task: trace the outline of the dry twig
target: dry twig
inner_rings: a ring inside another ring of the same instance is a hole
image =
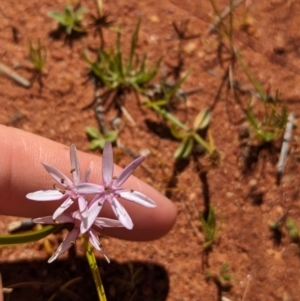
[[[12,79],[19,84],[24,87],[27,88],[31,86],[31,83],[26,79],[17,73],[12,69],[4,64],[0,62],[0,73],[1,73]]]
[[[220,16],[220,17],[218,16],[215,18],[213,22],[210,26],[205,33],[206,34],[210,34],[215,31],[216,28],[225,17],[229,14],[243,2],[246,0],[235,0],[237,1],[233,2],[231,6],[227,6],[223,11]]]
[[[292,136],[292,132],[294,121],[294,114],[295,113],[291,112],[288,117],[288,119],[286,125],[281,151],[279,159],[277,166],[277,173],[278,177],[281,177],[285,164],[288,153],[288,151],[290,143]]]

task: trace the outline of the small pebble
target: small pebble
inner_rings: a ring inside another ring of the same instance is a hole
[[[197,46],[195,42],[190,42],[188,43],[184,46],[183,51],[187,54],[192,54],[196,48]]]
[[[248,182],[248,186],[251,188],[253,188],[257,186],[257,180],[256,179],[252,179]]]
[[[151,22],[156,23],[160,22],[160,20],[158,16],[156,15],[150,15],[152,16],[148,16],[148,18]]]

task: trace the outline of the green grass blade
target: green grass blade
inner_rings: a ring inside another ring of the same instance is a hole
[[[140,17],[139,19],[136,28],[133,35],[132,34],[131,46],[129,59],[128,64],[128,69],[131,70],[132,68],[132,63],[135,53],[135,52],[137,45],[138,37],[141,21]]]
[[[36,241],[45,237],[54,232],[59,230],[63,225],[49,225],[44,227],[40,230],[32,231],[28,233],[17,234],[5,235],[1,235],[0,238],[0,246],[9,246],[27,243]]]

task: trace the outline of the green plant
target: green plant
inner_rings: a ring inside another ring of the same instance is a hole
[[[182,100],[183,96],[184,93],[180,93],[180,91],[179,90],[182,84],[186,79],[188,77],[189,73],[185,73],[187,74],[181,78],[176,82],[173,84],[171,84],[165,81],[161,81],[159,84],[155,85],[153,89],[148,89],[145,93],[149,98],[149,102],[145,103],[145,107],[151,108],[155,106],[163,107],[167,109],[171,106],[172,106],[175,99],[177,99]]]
[[[150,82],[157,73],[160,65],[161,59],[157,61],[156,65],[152,70],[148,70],[146,66],[146,55],[143,56],[141,61],[136,52],[140,23],[140,19],[132,36],[130,52],[129,56],[125,61],[123,58],[123,53],[121,49],[121,33],[119,29],[117,33],[116,48],[111,50],[110,52],[100,49],[98,51],[98,57],[93,63],[89,58],[87,52],[84,52],[84,57],[90,67],[92,72],[106,88],[112,91],[117,90],[121,90],[125,88],[132,88],[140,93],[143,91],[143,87]]]
[[[208,215],[207,220],[203,217],[200,217],[200,219],[204,235],[204,242],[203,244],[204,250],[210,250],[211,248],[216,235],[217,235],[217,231],[216,218],[215,211],[213,206],[210,206]]]
[[[205,143],[203,145],[203,140],[197,132],[205,130],[208,126],[210,122],[211,118],[211,114],[208,109],[204,109],[198,113],[194,120],[192,128],[187,130],[179,131],[176,125],[171,125],[171,131],[173,136],[181,141],[180,145],[179,145],[174,154],[175,159],[181,158],[185,158],[189,157],[192,152],[196,143],[203,147],[210,153],[210,146]]]
[[[32,64],[34,68],[37,72],[41,72],[47,60],[47,54],[46,47],[41,45],[40,39],[38,39],[37,45],[35,48],[30,40],[29,45],[29,59]]]
[[[87,134],[91,139],[89,146],[90,150],[95,150],[98,148],[102,150],[103,150],[104,146],[105,146],[106,142],[115,142],[117,139],[118,135],[117,131],[107,131],[102,135],[97,128],[96,128],[89,126],[85,128]]]
[[[86,7],[79,7],[75,10],[72,5],[68,4],[69,5],[66,5],[63,12],[55,11],[50,11],[47,16],[49,16],[56,20],[56,21],[61,27],[65,28],[66,34],[71,35],[74,31],[77,32],[84,32],[84,30],[81,26],[81,23],[83,16],[88,10]]]
[[[214,140],[210,131],[208,131],[208,144],[201,136],[201,134],[206,131],[207,128],[211,119],[211,114],[209,110],[205,109],[199,112],[194,121],[192,128],[183,123],[175,116],[164,108],[151,102],[150,100],[146,99],[145,106],[149,107],[153,110],[171,123],[170,130],[173,137],[181,141],[178,147],[173,154],[176,159],[186,159],[191,155],[193,150],[196,145],[198,145],[203,149],[208,152],[209,156],[209,160],[212,166],[218,166],[220,162],[220,156],[218,152],[215,147]]]
[[[261,121],[255,116],[251,107],[249,105],[246,115],[249,123],[256,136],[261,143],[266,143],[273,142],[283,134],[284,130],[287,120],[287,113],[285,105],[282,105],[281,112],[278,112],[276,105],[278,104],[277,99],[272,102],[264,102],[264,116]]]
[[[296,224],[294,220],[291,218],[287,218],[286,223],[287,228],[289,236],[290,236],[292,242],[297,243],[299,243],[300,238],[300,234],[299,229]]]
[[[226,262],[222,264],[219,272],[218,273],[214,273],[209,270],[206,271],[206,279],[208,280],[212,279],[217,285],[223,288],[229,287],[231,286],[232,276],[229,272],[229,268],[228,263],[226,263]]]

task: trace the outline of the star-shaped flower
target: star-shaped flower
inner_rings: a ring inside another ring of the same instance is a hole
[[[59,246],[57,250],[47,262],[50,263],[57,259],[60,255],[69,249],[75,242],[80,233],[80,227],[82,223],[82,219],[81,215],[78,210],[70,214],[61,214],[54,222],[52,216],[48,216],[34,219],[34,223],[49,224],[53,224],[70,223],[74,224],[74,227]],[[98,236],[97,230],[109,227],[124,227],[118,220],[112,219],[107,218],[97,217],[94,222],[90,229],[84,234],[88,237],[89,241],[94,247],[96,249],[101,252],[107,261],[110,262],[109,258],[107,256],[103,250]]]
[[[123,183],[127,180],[137,167],[144,161],[145,157],[140,157],[136,159],[127,166],[123,170],[118,177],[113,176],[114,171],[113,154],[111,143],[106,143],[103,151],[102,164],[102,170],[103,186],[94,184],[85,184],[90,186],[90,191],[96,194],[95,198],[91,201],[90,210],[96,218],[105,202],[109,202],[113,211],[123,226],[129,229],[133,229],[133,223],[129,215],[126,210],[118,200],[118,197],[141,205],[147,207],[156,207],[155,202],[145,195],[137,191],[122,188]],[[89,219],[85,226],[82,223],[82,233],[88,230],[93,222],[93,218],[89,216]],[[75,192],[78,188],[79,190],[85,185],[80,184],[75,188]]]
[[[54,213],[52,218],[55,220],[68,208],[74,203],[74,201],[78,200],[79,211],[82,217],[86,220],[88,212],[87,202],[85,198],[85,194],[90,194],[90,186],[86,184],[90,173],[90,169],[88,169],[82,179],[80,179],[80,168],[78,160],[76,147],[73,143],[70,148],[71,171],[73,179],[73,181],[71,180],[64,174],[56,168],[46,163],[42,163],[45,168],[52,177],[62,188],[57,187],[57,184],[54,184],[54,189],[46,190],[42,190],[27,194],[26,197],[31,200],[40,201],[49,201],[62,200],[64,201],[60,206]],[[80,184],[80,188],[76,187]]]

